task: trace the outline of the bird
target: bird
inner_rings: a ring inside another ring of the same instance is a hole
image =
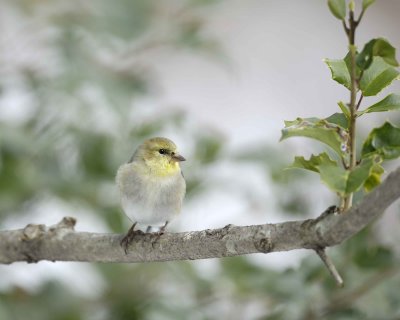
[[[143,142],[135,151],[129,161],[118,168],[116,176],[116,183],[119,190],[122,209],[127,216],[133,223],[130,229],[120,242],[121,247],[127,252],[128,248],[132,241],[136,233],[135,228],[138,223],[144,225],[148,226],[146,232],[150,232],[152,227],[159,227],[158,236],[163,234],[169,222],[180,213],[183,201],[186,191],[186,183],[180,167],[180,162],[187,160],[177,152],[177,147],[174,142],[167,138],[161,137],[154,137]]]

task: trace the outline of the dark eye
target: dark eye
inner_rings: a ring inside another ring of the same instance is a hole
[[[161,154],[166,154],[167,152],[167,150],[165,149],[160,149],[159,152]]]

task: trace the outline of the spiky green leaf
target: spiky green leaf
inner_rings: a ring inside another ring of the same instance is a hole
[[[369,107],[364,110],[359,112],[358,114],[361,115],[366,113],[379,112],[391,111],[400,110],[400,95],[398,94],[390,94],[387,96],[382,100]]]
[[[363,160],[356,168],[351,171],[339,166],[327,163],[317,166],[322,180],[330,189],[336,192],[342,196],[342,197],[347,195],[360,189],[364,184],[370,176],[372,169],[376,162],[376,160],[374,157],[370,157]]]
[[[326,63],[330,70],[332,79],[339,83],[343,85],[350,90],[351,84],[351,80],[349,71],[346,63],[343,59],[341,60],[324,59],[325,64]]]
[[[308,118],[304,119],[298,118],[293,121],[285,121],[285,128],[282,130],[281,141],[290,137],[306,137],[314,139],[319,141],[331,147],[338,155],[342,155],[347,144],[347,135],[344,129],[336,124],[330,123],[324,119],[312,118]]]
[[[380,57],[374,57],[372,63],[368,69],[364,73],[362,78],[360,82],[360,88],[362,91],[364,96],[373,96],[378,94],[381,90],[390,85],[392,81],[398,77],[399,73],[397,70],[388,64]]]
[[[337,167],[337,162],[331,159],[330,159],[329,155],[325,152],[318,155],[312,155],[309,160],[307,160],[302,156],[296,156],[294,161],[293,164],[287,169],[295,169],[293,168],[302,169],[313,171],[318,173],[319,172],[318,167],[319,166],[323,164],[332,165],[336,165]]]
[[[400,128],[397,127],[386,121],[383,126],[373,129],[370,133],[363,145],[362,150],[362,157],[367,157],[371,155],[376,154],[387,160],[394,159],[400,157]]]
[[[361,52],[357,55],[356,62],[358,67],[364,70],[368,69],[373,61],[373,57],[380,57],[388,64],[395,67],[400,66],[396,58],[396,50],[386,39],[382,38],[373,39],[366,44]]]

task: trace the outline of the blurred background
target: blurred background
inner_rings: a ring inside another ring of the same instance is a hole
[[[175,141],[187,161],[182,165],[189,188],[182,215],[170,224],[170,231],[185,231],[221,227],[227,224],[247,225],[316,217],[326,208],[336,202],[335,196],[312,174],[299,171],[283,171],[296,155],[308,156],[324,149],[308,139],[292,139],[278,144],[283,121],[300,117],[326,117],[338,110],[335,102],[348,99],[348,92],[330,79],[330,72],[321,59],[343,57],[346,53],[346,38],[339,21],[330,14],[325,0],[251,0],[247,1],[199,0],[92,0],[0,0],[0,225],[2,230],[23,228],[27,223],[56,224],[64,216],[76,217],[78,231],[125,233],[131,224],[121,210],[114,179],[118,166],[129,159],[134,149],[147,137],[166,136]],[[153,319],[400,319],[399,206],[398,201],[378,221],[344,244],[329,251],[345,281],[345,288],[339,290],[314,252],[302,251],[200,261],[138,264],[41,263],[35,264],[17,263],[0,267],[0,319],[62,320]],[[361,46],[373,37],[385,36],[395,47],[400,48],[399,20],[400,2],[395,0],[377,1],[368,11],[359,29],[356,42]],[[386,119],[399,126],[399,114],[387,113],[383,115],[367,115],[359,124],[360,143],[373,126],[378,126]],[[381,94],[379,98],[400,88],[396,83]],[[387,166],[388,171],[400,164],[395,161]],[[364,107],[375,101],[364,99]]]

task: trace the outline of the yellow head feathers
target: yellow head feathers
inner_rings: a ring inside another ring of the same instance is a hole
[[[174,174],[180,171],[179,162],[183,161],[186,159],[178,153],[175,143],[170,140],[166,138],[159,137],[155,137],[147,140],[141,145],[137,149],[132,157],[131,162],[140,162],[144,164],[150,172],[158,176],[165,176],[169,175]]]

